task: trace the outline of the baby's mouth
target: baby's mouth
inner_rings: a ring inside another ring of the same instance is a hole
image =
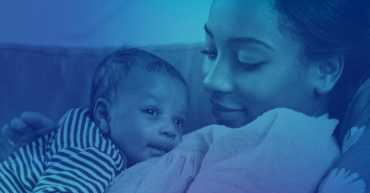
[[[150,148],[151,152],[154,156],[161,156],[167,153],[168,151],[165,147],[161,146],[153,146],[149,145],[148,147]]]

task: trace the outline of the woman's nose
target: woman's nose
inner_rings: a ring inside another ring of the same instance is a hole
[[[211,62],[207,61],[205,61],[203,65],[203,75],[204,73],[203,85],[205,90],[210,93],[218,92],[227,93],[231,91],[232,89],[232,85],[230,77],[230,70],[226,63],[222,63],[218,61]]]

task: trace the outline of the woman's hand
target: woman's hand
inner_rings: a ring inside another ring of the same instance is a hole
[[[343,169],[333,169],[329,174],[322,182],[319,188],[318,193],[365,193],[366,184],[365,183],[362,179],[359,179],[359,174],[357,173],[353,173],[349,171],[342,168]]]
[[[16,150],[28,144],[42,136],[58,128],[58,125],[50,119],[42,114],[37,112],[25,112],[18,118],[14,118],[10,123],[3,126],[2,131],[5,141],[9,141],[8,149],[4,150],[0,150],[3,152],[3,157],[6,158],[12,153]]]

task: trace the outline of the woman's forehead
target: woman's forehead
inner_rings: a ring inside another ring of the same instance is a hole
[[[215,0],[212,5],[207,23],[206,24],[206,31],[208,35],[212,34],[214,36],[211,36],[216,43],[220,42],[225,43],[229,41],[229,39],[242,38],[250,38],[258,40],[265,43],[275,50],[279,50],[279,47],[296,46],[300,43],[293,40],[289,32],[280,31],[278,19],[276,16],[276,11],[274,10],[270,0]]]
[[[210,11],[211,15],[214,12],[222,14],[224,14],[224,16],[230,15],[230,13],[235,16],[243,17],[252,15],[256,13],[262,13],[266,15],[266,16],[273,13],[274,12],[273,7],[273,1],[271,0],[214,0],[212,3]]]
[[[212,4],[209,15],[208,22],[214,22],[221,25],[231,24],[227,27],[233,26],[243,28],[243,26],[250,24],[251,25],[256,25],[260,24],[265,25],[277,25],[277,21],[276,12],[273,10],[272,5],[270,0],[215,0]]]

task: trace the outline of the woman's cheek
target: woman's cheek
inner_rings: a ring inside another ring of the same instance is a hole
[[[209,58],[205,57],[202,67],[202,74],[204,79],[206,76],[207,76],[211,69],[211,62],[207,59]]]

